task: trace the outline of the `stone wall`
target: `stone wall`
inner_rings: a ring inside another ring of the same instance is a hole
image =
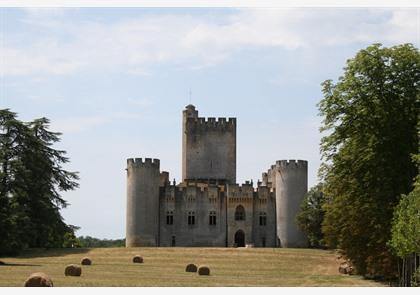
[[[226,247],[226,212],[224,190],[224,186],[190,183],[182,183],[178,186],[173,185],[165,187],[163,193],[160,198],[161,209],[160,210],[160,246],[203,246]],[[209,225],[209,216],[211,211],[216,212],[216,225]],[[188,225],[188,216],[190,212],[194,214],[194,225]],[[173,224],[167,224],[167,220],[168,212],[173,212]]]
[[[160,163],[158,159],[145,158],[144,162],[141,158],[127,159],[127,204],[126,227],[126,247],[151,246],[157,246],[159,242],[158,224],[159,220],[159,201]]]
[[[230,183],[236,183],[236,118],[218,118],[218,121],[214,118],[199,118],[194,106],[189,105],[183,113],[183,122],[182,171],[183,180],[189,180],[198,179],[202,180],[213,179],[225,180]]]

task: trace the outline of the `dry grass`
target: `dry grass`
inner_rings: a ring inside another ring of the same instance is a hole
[[[376,282],[365,280],[358,276],[342,275],[338,273],[339,264],[333,252],[329,251],[308,249],[230,248],[96,248],[94,249],[62,249],[43,251],[30,251],[17,258],[2,258],[6,265],[0,265],[0,286],[21,286],[30,274],[36,272],[43,272],[50,276],[55,286],[170,286],[174,287],[183,286],[384,286]],[[66,265],[80,262],[88,251],[89,256],[95,263],[90,266],[82,266],[82,277],[64,277],[64,269]],[[185,272],[185,265],[192,262],[198,265],[208,265],[211,270],[211,276],[200,276],[196,273]],[[132,264],[132,257],[140,253],[145,260],[144,264]]]

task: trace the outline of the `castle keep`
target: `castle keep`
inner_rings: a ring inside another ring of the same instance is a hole
[[[278,161],[262,174],[262,180],[255,185],[248,181],[241,185],[236,184],[236,118],[200,118],[197,111],[193,105],[188,105],[183,112],[182,145],[182,182],[178,184],[169,182],[169,172],[160,171],[160,160],[147,158],[143,160],[139,158],[127,160],[127,208],[126,247],[151,246],[168,246],[239,247],[251,244],[257,247],[307,247],[306,238],[296,225],[295,218],[302,200],[307,191],[307,161],[284,160]]]

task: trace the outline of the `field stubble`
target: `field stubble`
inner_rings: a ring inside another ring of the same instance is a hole
[[[64,249],[28,251],[18,257],[12,258],[1,258],[7,265],[0,265],[0,286],[23,286],[23,282],[33,272],[44,272],[50,276],[55,286],[119,286],[190,287],[199,286],[203,287],[254,286],[286,287],[293,286],[385,286],[381,284],[355,276],[342,275],[338,273],[339,263],[333,251],[307,249],[249,248],[105,248],[83,249]],[[86,256],[92,259],[92,266],[82,266],[82,275],[78,277],[64,277],[64,267],[69,264],[80,264],[81,259]],[[196,273],[185,272],[185,266],[190,263],[210,266],[211,276],[200,276]],[[145,262],[140,264],[132,263],[132,258],[136,255],[141,255]]]

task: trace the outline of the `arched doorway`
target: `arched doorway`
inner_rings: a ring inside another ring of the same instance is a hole
[[[237,247],[245,247],[245,235],[243,231],[242,230],[238,230],[235,234],[234,240]]]

